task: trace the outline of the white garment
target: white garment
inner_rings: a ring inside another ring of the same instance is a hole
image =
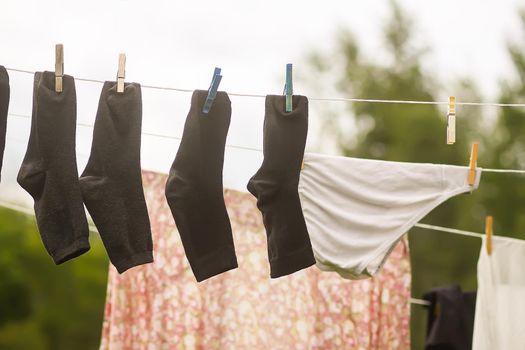
[[[492,254],[488,256],[485,245],[487,245],[484,238],[477,267],[478,273],[478,287],[473,337],[473,350],[492,350],[496,349],[513,350],[525,350],[525,241],[502,237],[493,237],[493,245]]]
[[[300,174],[299,192],[303,211],[317,264],[321,270],[338,272],[342,277],[353,279],[365,278],[374,275],[380,268],[395,245],[410,228],[441,203],[453,196],[476,189],[480,182],[481,169],[477,168],[475,186],[468,186],[468,168],[459,166],[383,161],[312,154],[305,154],[304,167]]]

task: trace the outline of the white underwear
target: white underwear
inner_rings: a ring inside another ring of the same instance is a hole
[[[321,270],[338,272],[343,278],[358,279],[369,277],[377,273],[396,244],[410,228],[441,203],[454,196],[477,188],[480,180],[481,169],[477,167],[475,185],[468,185],[468,167],[373,160],[312,154],[304,154],[304,167],[300,174],[299,191],[303,212],[313,248],[316,264]]]

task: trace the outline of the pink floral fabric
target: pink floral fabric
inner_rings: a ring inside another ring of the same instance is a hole
[[[376,277],[365,280],[353,281],[343,279],[335,273],[321,272],[314,266],[289,276],[273,280],[269,278],[266,237],[261,217],[252,195],[225,189],[225,200],[232,226],[239,268],[225,273],[200,283],[196,282],[186,259],[179,235],[164,196],[166,176],[150,172],[143,172],[144,187],[152,226],[155,263],[134,268],[121,275],[110,265],[101,349],[156,349],[346,349],[409,349],[410,289],[411,275],[407,241],[403,239],[393,251],[383,269]]]

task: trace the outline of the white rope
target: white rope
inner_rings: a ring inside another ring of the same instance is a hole
[[[485,235],[481,233],[456,229],[439,226],[419,223],[418,223],[413,226],[417,227],[437,231],[451,233],[465,236],[478,238],[482,239]],[[525,244],[525,239],[498,235],[494,235],[492,240],[497,240],[510,242],[520,244]]]
[[[505,173],[525,174],[525,170],[519,169],[500,169],[482,168],[482,172]],[[181,137],[177,136],[173,136],[154,132],[146,132],[146,131],[141,134],[149,136],[175,140],[181,140]],[[226,147],[235,149],[246,150],[256,152],[262,152],[262,150],[258,148],[253,147],[236,145],[226,144]],[[30,119],[32,116],[27,115],[12,113],[7,113],[11,116],[22,118]],[[91,124],[79,122],[76,124],[83,127],[93,128],[94,126]]]
[[[456,229],[439,226],[420,223],[417,223],[413,226],[417,227],[431,230],[450,233],[462,235],[471,237],[480,238],[481,238],[485,235],[480,233],[475,232]]]
[[[476,232],[462,230],[451,228],[421,223],[417,223],[413,226],[416,227],[436,231],[456,234],[470,237],[479,238],[481,239],[484,235],[484,234]],[[4,201],[0,199],[0,206],[4,207],[27,214],[34,215],[33,211],[27,208],[17,204]],[[499,236],[498,239],[509,239],[515,241],[522,241],[521,239],[506,237]],[[97,232],[95,227],[90,224],[90,230]]]
[[[431,230],[450,233],[462,235],[472,237],[478,238],[482,238],[484,235],[480,233],[450,228],[439,226],[420,223],[417,223],[413,226],[417,227]],[[12,203],[0,200],[0,206],[24,213],[30,215],[34,215],[33,211],[28,208]],[[430,302],[425,300],[414,298],[410,298],[409,301],[411,304],[427,306],[430,305]],[[90,231],[94,232],[98,232],[95,226],[90,223],[89,226]]]
[[[505,173],[525,174],[525,170],[517,169],[496,169],[482,168],[482,172]],[[158,133],[152,132],[142,132],[143,135],[168,139],[177,140],[181,140],[181,137]],[[256,152],[262,152],[262,150],[258,148],[253,147],[236,145],[226,144],[226,147],[235,149],[246,150]],[[7,113],[11,116],[22,118],[31,119],[31,116],[27,115],[12,113]],[[95,127],[91,124],[78,122],[77,125],[84,127],[92,128]]]
[[[34,212],[30,209],[17,204],[11,203],[4,201],[0,200],[0,206],[29,215],[34,215]],[[410,303],[419,305],[423,305],[426,306],[431,304],[428,301],[420,299],[414,298],[410,298]],[[92,232],[99,232],[93,224],[89,223],[89,230]]]
[[[521,174],[525,174],[525,170],[517,169],[490,169],[482,168],[483,173],[484,172],[501,173],[512,173]]]
[[[29,215],[33,216],[34,212],[30,209],[20,205],[1,200],[0,201],[0,206]],[[409,301],[411,304],[427,306],[431,303],[425,300],[414,298],[410,298]],[[97,228],[93,225],[94,224],[89,223],[89,230],[92,232],[98,232]],[[428,226],[432,226],[430,225],[425,225]],[[417,223],[416,226],[418,225]]]
[[[30,209],[20,205],[1,200],[0,201],[0,206],[29,215],[34,215],[34,212]],[[410,298],[409,301],[412,304],[427,306],[430,305],[430,302],[420,299],[414,298]],[[449,229],[441,227],[429,225],[421,224],[416,224],[416,226],[427,228],[432,226],[432,229],[438,228],[441,230],[446,229],[448,232],[459,233],[455,231],[461,231],[459,230]],[[98,232],[97,228],[93,224],[89,223],[89,228],[91,232]]]
[[[430,304],[430,302],[426,300],[414,298],[410,298],[409,300],[411,304],[421,305],[425,306],[429,306]]]
[[[449,105],[449,101],[428,101],[406,100],[369,99],[357,98],[331,98],[309,97],[309,100],[314,101],[345,102],[356,102],[379,103],[402,104],[436,105]],[[525,103],[501,103],[479,102],[463,102],[457,101],[455,105],[474,106],[512,107],[525,107]],[[177,88],[148,85],[141,85],[143,88],[188,93],[194,92],[192,89]],[[231,96],[258,98],[265,98],[267,95],[257,94],[235,93],[227,93]],[[6,70],[16,72],[30,74],[35,74],[35,72],[27,70],[6,67]],[[101,80],[84,78],[75,78],[75,80],[96,83],[105,83]]]
[[[175,140],[181,140],[181,137],[164,134],[153,132],[142,132],[143,135],[168,139]],[[226,147],[236,149],[252,151],[257,152],[262,152],[262,150],[254,147],[235,145],[226,144]],[[31,116],[27,115],[12,113],[8,113],[8,115],[15,117],[23,118],[27,119],[31,119]],[[95,126],[92,124],[78,122],[77,125],[84,127],[92,128]]]
[[[27,215],[34,216],[34,211],[26,207],[13,203],[1,200],[0,201],[0,207],[2,207],[16,211]],[[96,233],[98,233],[98,231],[96,227],[93,223],[89,222],[88,223],[89,231]]]
[[[0,206],[16,211],[29,215],[34,215],[34,212],[30,209],[20,205],[14,203],[10,203],[5,201],[0,200]]]
[[[483,234],[467,231],[444,227],[439,226],[417,223],[413,226],[438,231],[451,233],[463,235],[472,237],[481,238]],[[3,207],[26,214],[30,215],[34,215],[34,211],[28,208],[18,204],[1,200],[0,201],[0,206]],[[96,228],[90,224],[90,230],[96,232]]]

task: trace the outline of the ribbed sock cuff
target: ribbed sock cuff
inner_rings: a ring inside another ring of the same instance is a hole
[[[116,267],[117,271],[121,274],[133,267],[145,264],[154,262],[153,255],[153,251],[146,251],[131,255],[123,259],[118,259],[118,261],[111,261],[114,266]]]
[[[83,254],[88,251],[89,251],[90,247],[89,241],[88,237],[81,237],[75,241],[67,247],[59,251],[52,254],[51,255],[56,265],[59,265],[67,261],[77,257]]]
[[[284,256],[270,261],[270,272],[271,278],[276,278],[288,275],[315,264],[315,259],[313,255],[311,246],[308,245],[290,255]]]
[[[197,281],[200,282],[214,276],[238,267],[234,246],[227,245],[218,249],[212,253],[200,259],[194,264],[190,264]]]

